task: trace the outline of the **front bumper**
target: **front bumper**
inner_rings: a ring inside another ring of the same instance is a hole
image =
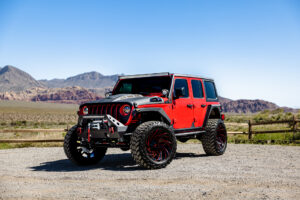
[[[106,114],[107,115],[94,115],[80,116],[78,122],[78,129],[77,131],[78,137],[82,138],[83,141],[92,142],[102,142],[115,140],[118,142],[124,142],[124,135],[127,131],[128,127],[123,124],[119,121],[110,115]]]

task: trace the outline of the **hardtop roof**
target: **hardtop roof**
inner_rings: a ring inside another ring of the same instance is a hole
[[[207,80],[214,81],[213,79],[204,77],[197,75],[185,74],[173,73],[167,72],[163,72],[161,73],[154,73],[144,74],[128,75],[119,76],[119,79],[125,79],[142,78],[150,77],[167,76],[173,76],[171,75],[177,76],[184,77],[199,78]]]

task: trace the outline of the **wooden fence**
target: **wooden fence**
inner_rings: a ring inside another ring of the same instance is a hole
[[[226,132],[230,135],[236,135],[241,134],[248,135],[248,140],[252,140],[254,134],[262,134],[283,133],[292,132],[293,134],[293,139],[294,141],[296,132],[300,131],[297,126],[300,121],[300,119],[296,119],[294,116],[292,120],[268,121],[258,122],[256,122],[248,121],[248,132]],[[22,133],[29,132],[42,132],[46,133],[53,132],[64,132],[68,131],[69,127],[66,128],[68,129],[9,129],[11,130],[6,129],[0,130],[0,133],[15,132],[24,132]],[[31,139],[0,139],[0,143],[23,143],[28,142],[32,143],[41,142],[62,142],[65,140],[61,139],[48,139],[44,140],[38,139],[33,140]],[[270,125],[273,124],[290,124],[291,128],[290,129],[274,130],[263,130],[261,131],[253,130],[253,126],[266,125]]]
[[[297,126],[300,121],[300,120],[293,117],[293,119],[291,120],[287,120],[271,121],[253,122],[250,119],[248,122],[248,132],[228,132],[228,134],[236,135],[239,134],[243,134],[248,135],[248,139],[250,140],[252,139],[254,134],[266,134],[279,133],[283,133],[292,132],[293,134],[293,141],[295,138],[295,134],[300,131]],[[253,130],[254,125],[255,126],[266,125],[271,125],[274,124],[287,124],[291,125],[291,127],[290,129],[272,130]]]

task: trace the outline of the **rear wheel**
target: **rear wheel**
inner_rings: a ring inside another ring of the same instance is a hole
[[[105,155],[107,150],[107,148],[91,148],[84,146],[82,146],[79,139],[77,135],[77,126],[73,126],[67,133],[65,137],[64,144],[64,150],[67,157],[74,163],[78,165],[90,165],[98,163]]]
[[[131,137],[130,147],[132,155],[135,161],[141,166],[150,169],[157,169],[166,167],[172,160],[175,156],[177,147],[176,138],[171,128],[166,124],[162,122],[158,121],[150,121],[142,124],[138,126],[134,132]]]
[[[206,132],[202,137],[201,139],[204,151],[209,155],[221,155],[225,152],[227,145],[227,135],[226,128],[224,122],[220,119],[209,119],[206,126]]]

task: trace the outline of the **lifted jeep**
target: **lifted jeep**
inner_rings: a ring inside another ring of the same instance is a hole
[[[105,156],[108,147],[114,147],[120,148],[125,151],[130,149],[134,159],[140,166],[150,169],[156,169],[166,167],[172,160],[175,157],[177,145],[176,139],[181,142],[185,142],[190,139],[195,138],[201,140],[205,152],[209,155],[221,155],[225,152],[227,144],[227,134],[224,119],[213,80],[196,76],[170,73],[157,73],[153,74],[149,74],[125,76],[121,76],[115,86],[112,92],[106,94],[106,98],[96,101],[90,102],[80,105],[78,115],[79,116],[77,125],[71,128],[65,137],[64,146],[65,153],[70,160],[79,165],[84,165],[95,164]]]

